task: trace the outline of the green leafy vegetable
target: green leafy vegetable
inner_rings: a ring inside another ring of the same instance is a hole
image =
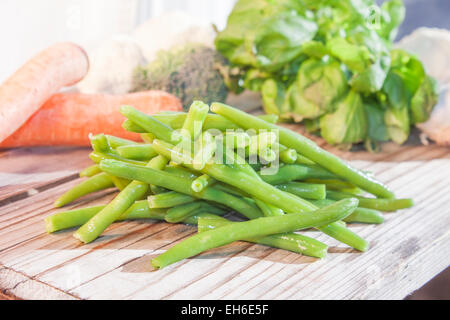
[[[426,75],[421,62],[415,57],[402,50],[391,49],[398,27],[405,17],[405,9],[402,0],[389,0],[378,6],[374,0],[238,0],[228,19],[226,28],[218,34],[215,42],[217,50],[227,58],[233,67],[238,68],[241,80],[233,83],[239,83],[242,88],[261,92],[264,107],[267,113],[280,115],[280,119],[306,122],[307,130],[319,133],[329,143],[346,145],[363,142],[373,150],[378,142],[392,140],[398,143],[406,141],[412,124],[425,121],[429,116],[437,100],[437,88],[433,79]]]

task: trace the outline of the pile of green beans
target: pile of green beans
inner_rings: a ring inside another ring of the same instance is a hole
[[[319,258],[326,257],[328,246],[320,241],[302,234],[297,231],[313,228],[359,251],[368,251],[369,243],[350,229],[346,223],[380,224],[384,222],[383,211],[394,211],[412,206],[412,199],[395,199],[393,193],[383,184],[367,173],[354,168],[301,135],[276,125],[277,117],[272,115],[254,116],[221,103],[213,103],[211,107],[200,101],[194,101],[188,112],[163,112],[153,115],[147,115],[130,106],[122,106],[119,111],[127,118],[123,124],[124,129],[141,134],[142,143],[108,135],[100,134],[90,137],[93,150],[90,157],[94,164],[82,170],[79,177],[84,180],[55,200],[55,208],[82,201],[86,195],[107,189],[118,190],[113,200],[105,205],[62,211],[44,218],[46,231],[50,233],[77,227],[73,236],[85,244],[94,241],[114,222],[128,220],[143,220],[198,225],[198,233],[177,244],[150,262],[156,268],[162,268],[178,261],[235,241],[246,241]],[[229,221],[233,212],[245,221]]]

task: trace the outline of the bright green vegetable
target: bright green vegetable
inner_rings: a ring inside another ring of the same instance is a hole
[[[184,220],[191,215],[202,206],[202,202],[200,201],[195,201],[186,204],[182,204],[172,208],[168,209],[165,218],[166,221],[172,223],[176,223]]]
[[[95,164],[86,168],[81,171],[80,170],[79,176],[82,177],[91,177],[99,173],[101,173],[101,171],[98,166],[99,165]]]
[[[148,198],[149,208],[169,208],[188,203],[195,201],[194,197],[187,195],[174,191],[170,191],[168,192],[162,193],[149,196]]]
[[[346,146],[361,142],[372,151],[376,151],[378,142],[390,139],[401,144],[408,138],[410,125],[427,120],[436,101],[437,92],[427,79],[420,61],[408,54],[399,54],[397,49],[392,49],[394,39],[405,15],[405,9],[402,0],[387,0],[380,7],[375,0],[298,1],[238,0],[228,18],[226,28],[218,33],[215,41],[216,49],[230,61],[230,68],[237,77],[228,88],[237,93],[245,89],[261,92],[265,112],[278,115],[282,118],[305,122],[307,130],[313,130],[331,144]],[[389,131],[389,135],[382,134],[383,128]],[[397,111],[400,102],[404,111]],[[377,127],[381,131],[374,135]]]
[[[321,168],[316,165],[286,165],[279,168],[275,174],[268,175],[260,174],[261,178],[266,182],[275,185],[297,180],[303,180],[316,178],[317,179],[332,179],[337,177],[335,175]]]
[[[204,174],[193,180],[191,187],[194,192],[200,192],[205,188],[210,185],[214,184],[215,180],[213,179],[209,176],[205,174]]]
[[[266,217],[273,216],[277,216],[282,215],[284,214],[283,210],[272,205],[268,204],[261,200],[255,198],[253,199],[255,203],[261,210]]]
[[[278,130],[280,143],[295,150],[336,175],[377,196],[388,198],[392,198],[394,195],[385,185],[373,179],[368,177],[362,172],[352,167],[342,160],[334,155],[320,148],[312,141],[299,134],[284,128],[262,121],[255,117],[244,112],[220,103],[213,103],[211,107],[212,111],[231,119],[243,128],[247,128],[274,130]]]
[[[324,258],[327,252],[328,246],[321,242],[312,238],[296,233],[284,233],[282,234],[271,235],[259,238],[245,239],[245,241],[261,244],[294,252],[309,256],[320,258]],[[211,218],[205,217],[201,217],[198,221],[198,232],[200,233],[211,229],[215,229],[228,224],[236,223],[220,217],[215,217]]]
[[[327,197],[333,200],[339,200],[352,197],[358,198],[360,202],[359,206],[365,208],[378,210],[383,211],[394,211],[407,208],[412,207],[414,204],[412,199],[393,199],[395,198],[388,199],[368,198],[356,195],[350,193],[334,191],[329,190],[327,193]]]
[[[200,136],[202,132],[203,124],[209,111],[209,106],[201,101],[194,101],[191,105],[188,113],[182,128],[182,134],[190,140],[196,140],[198,136]]]
[[[82,182],[66,192],[55,201],[54,206],[57,207],[61,207],[78,199],[87,194],[102,190],[113,187],[114,185],[109,175],[105,173],[100,173],[93,176]]]
[[[324,184],[300,183],[302,182],[288,182],[290,183],[276,185],[276,188],[293,194],[303,198],[317,200],[325,199],[326,195],[326,188]]]
[[[171,93],[181,100],[184,108],[188,108],[193,100],[202,100],[208,103],[219,100],[222,101],[226,99],[228,93],[225,83],[226,81],[217,66],[227,66],[226,60],[216,51],[208,46],[202,44],[192,43],[186,43],[188,44],[176,45],[166,50],[160,50],[153,61],[147,66],[140,66],[135,69],[133,77],[133,86],[132,91],[161,90]]]
[[[79,226],[82,225],[88,221],[104,208],[107,205],[102,205],[98,206],[90,207],[60,212],[44,218],[46,231],[50,233]],[[166,209],[149,208],[147,201],[141,200],[136,202],[117,219],[116,221],[142,219],[147,219],[164,220],[166,215]],[[222,214],[225,212],[217,208],[213,208],[214,214],[204,212],[202,211],[211,210],[212,206],[204,206],[200,208],[202,212],[195,212],[193,216],[187,218],[182,222],[189,224],[197,224],[197,217],[214,218],[219,218],[218,214]]]
[[[135,145],[139,143],[126,139],[125,139],[110,135],[105,135],[108,142],[111,147],[115,149],[122,146],[131,145]]]
[[[151,144],[135,144],[133,145],[125,145],[117,147],[116,151],[121,157],[134,160],[139,160],[148,161],[152,158],[156,156],[157,154],[153,149]]]
[[[242,214],[246,217],[250,219],[261,217],[262,215],[261,211],[255,206],[250,204],[241,198],[232,195],[213,187],[208,187],[199,193],[193,192],[191,188],[192,180],[175,175],[167,172],[140,166],[133,165],[114,160],[105,160],[100,163],[100,168],[106,172],[129,179],[138,179],[144,182],[156,185],[175,191],[198,198],[219,203],[224,205]]]
[[[277,207],[287,212],[299,212],[313,210],[315,207],[305,200],[279,190],[271,185],[251,176],[244,172],[237,170],[226,165],[213,163],[207,163],[200,172],[207,174],[217,180],[229,184],[242,190],[253,196]],[[160,140],[154,140],[154,149],[160,154],[166,157],[170,157],[177,153],[173,146]],[[188,167],[191,167],[190,161],[182,164]]]
[[[112,223],[117,219],[137,200],[144,196],[148,190],[148,184],[140,181],[133,181],[126,186],[110,203],[75,232],[74,237],[83,242],[88,243],[94,240]],[[164,168],[168,160],[161,156],[159,156],[152,159],[147,166],[150,168],[160,169]]]
[[[152,265],[156,268],[162,268],[183,259],[194,256],[202,252],[210,249],[228,244],[235,241],[267,236],[277,234],[326,225],[344,218],[350,214],[357,206],[359,202],[355,199],[346,199],[321,209],[312,212],[289,214],[273,217],[265,217],[238,223],[229,224],[197,234],[177,244],[162,254],[151,261]]]

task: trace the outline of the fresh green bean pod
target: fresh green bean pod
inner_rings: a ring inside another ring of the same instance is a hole
[[[276,216],[283,215],[284,213],[282,209],[273,206],[264,202],[264,201],[254,198],[254,200],[256,204],[261,210],[266,217],[272,216]]]
[[[100,163],[100,168],[106,172],[129,179],[138,179],[141,181],[159,186],[198,198],[219,203],[224,205],[242,214],[250,219],[261,217],[262,213],[257,207],[252,205],[240,198],[227,193],[213,187],[208,187],[199,193],[193,192],[191,188],[192,180],[164,171],[129,164],[114,160],[105,160]]]
[[[146,183],[135,180],[129,184],[103,209],[82,226],[74,233],[74,237],[83,242],[84,243],[89,243],[96,239],[108,226],[116,220],[137,200],[143,197],[147,192],[149,187],[147,183]],[[160,169],[164,168],[168,160],[161,156],[159,156],[152,159],[148,164],[148,168],[153,168]]]
[[[327,254],[328,246],[325,244],[315,239],[296,233],[284,233],[282,234],[270,235],[257,238],[245,239],[245,241],[255,243],[286,250],[309,256],[320,258],[324,258]],[[198,218],[198,231],[199,233],[218,228],[225,225],[235,223],[221,217],[215,217],[211,218],[207,217]]]
[[[290,182],[288,183],[276,185],[276,188],[293,194],[303,198],[315,200],[320,200],[326,198],[326,186],[323,184],[304,183],[298,182]]]
[[[346,199],[326,207],[313,212],[289,214],[273,217],[265,217],[248,221],[224,225],[218,228],[199,233],[177,244],[151,261],[154,268],[162,268],[176,262],[196,255],[207,250],[241,240],[256,238],[314,227],[320,227],[342,219],[349,215],[358,205],[358,199]]]
[[[111,147],[115,149],[122,146],[131,145],[137,145],[138,143],[134,141],[110,135],[105,135],[108,142]]]
[[[290,164],[280,167],[275,174],[267,175],[260,174],[261,178],[266,182],[274,185],[279,184],[287,183],[292,181],[309,179],[313,178],[320,179],[332,179],[337,177],[335,175],[315,165],[307,165]]]
[[[137,124],[146,130],[146,132],[152,133],[154,135],[159,139],[173,143],[177,143],[181,140],[181,136],[173,133],[175,132],[172,129],[164,124],[153,117],[146,114],[130,106],[121,106],[120,111],[123,115]]]
[[[271,185],[251,176],[246,173],[234,169],[226,165],[211,163],[207,163],[201,171],[201,172],[209,175],[215,179],[231,185],[244,191],[256,198],[263,200],[267,203],[279,208],[286,212],[300,212],[312,210],[317,208],[305,200],[280,190]],[[170,157],[176,154],[176,150],[168,143],[156,139],[153,144],[156,151],[160,154],[166,157]],[[188,167],[193,166],[186,162],[184,165]]]
[[[107,206],[105,205],[91,207],[71,210],[57,213],[47,217],[44,219],[46,231],[51,233],[75,227],[81,226]],[[115,221],[148,219],[159,220],[165,220],[166,209],[149,208],[147,202],[144,200],[141,200],[136,202]],[[201,207],[199,211],[195,212],[194,215],[190,216],[183,221],[183,223],[196,225],[198,217],[217,218],[225,212],[217,208],[213,208],[212,212],[203,212],[212,208],[210,207]]]
[[[148,198],[149,208],[168,208],[192,202],[196,200],[194,197],[174,191],[170,191],[168,192],[162,193],[149,196]]]
[[[339,223],[334,222],[325,226],[318,227],[319,230],[328,235],[350,246],[351,247],[363,252],[367,251],[369,248],[369,243],[364,239],[349,229]],[[339,200],[342,201],[344,200]]]
[[[196,140],[198,136],[202,133],[203,124],[209,111],[209,106],[201,101],[194,101],[191,105],[189,109],[188,113],[182,127],[182,134],[190,140]]]
[[[345,198],[354,197],[359,199],[360,203],[360,207],[377,210],[389,212],[407,208],[414,206],[413,200],[408,198],[406,199],[396,199],[392,198],[388,199],[370,198],[363,197],[361,196],[343,192],[333,191],[329,190],[327,193],[327,198],[334,200],[340,200]]]
[[[256,117],[235,108],[219,103],[213,103],[210,110],[234,122],[238,125],[246,129],[255,129],[278,130],[279,136],[279,142],[289,148],[293,148],[299,153],[338,176],[354,184],[362,189],[379,197],[384,198],[393,198],[394,194],[383,184],[368,176],[361,171],[352,167],[344,161],[329,152],[322,149],[315,143],[311,140],[301,135],[290,130],[261,120]]]
[[[239,129],[240,127],[231,121],[219,115],[213,114],[208,114],[206,117],[203,129],[205,130],[215,129],[223,132],[227,130],[234,129]],[[169,114],[154,114],[153,117],[157,120],[170,127],[175,130],[182,128],[188,113],[182,112],[177,113]],[[143,133],[147,132],[144,128],[135,123],[132,120],[128,119],[123,122],[122,127],[126,130],[132,132]],[[278,121],[278,117],[275,115],[260,115],[259,118],[270,123],[275,123]]]
[[[154,150],[151,144],[136,144],[132,145],[126,145],[117,147],[116,151],[117,151],[118,155],[124,158],[135,160],[139,160],[148,161],[157,155],[157,154]]]
[[[89,158],[94,162],[97,164],[106,159],[112,159],[125,162],[132,164],[143,166],[147,165],[148,162],[144,161],[133,160],[129,159],[123,158],[118,155],[106,153],[102,153],[96,152],[94,151],[89,154]]]
[[[100,173],[83,181],[66,192],[55,201],[54,206],[57,207],[61,207],[78,199],[87,194],[106,189],[113,187],[115,186],[111,179],[109,175],[105,173]]]
[[[296,163],[297,159],[297,154],[296,150],[292,149],[285,149],[287,150],[280,151],[279,156],[280,161],[287,164],[292,164]]]
[[[95,164],[86,168],[81,171],[80,170],[79,176],[82,177],[91,177],[97,174],[101,173],[101,171],[97,164]]]

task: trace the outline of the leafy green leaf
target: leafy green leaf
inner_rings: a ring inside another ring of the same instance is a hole
[[[401,108],[388,108],[385,113],[385,122],[390,139],[399,144],[403,144],[407,139],[409,135],[410,131],[410,122],[409,118],[408,109],[406,105]]]
[[[330,144],[349,144],[361,142],[365,140],[367,136],[367,118],[360,94],[353,90],[350,90],[345,98],[340,101],[335,112],[327,114],[321,117],[320,124],[322,137]]]

